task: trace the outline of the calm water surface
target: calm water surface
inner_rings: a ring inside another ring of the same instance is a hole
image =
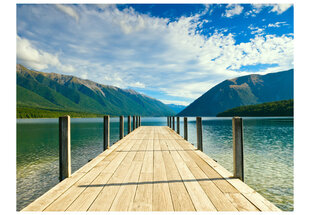
[[[250,118],[244,118],[244,136],[245,182],[273,203],[283,210],[289,211],[293,210],[293,118]],[[58,183],[58,176],[59,172],[58,165],[58,119],[17,119],[17,210],[20,210],[54,186]],[[71,121],[71,142],[72,164],[72,172],[76,171],[90,160],[102,152],[103,144],[103,118],[89,118],[77,119],[73,118]],[[233,171],[232,160],[232,125],[231,118],[221,118],[205,117],[203,120],[203,148],[204,152],[231,172]],[[141,118],[142,126],[152,125],[153,126],[162,126],[167,124],[166,118]],[[119,129],[118,118],[111,118],[111,126],[110,131],[111,143],[118,141]],[[195,118],[188,118],[189,141],[196,146],[196,130]],[[183,122],[181,117],[181,136],[183,136]],[[127,122],[125,116],[125,135],[127,131]]]

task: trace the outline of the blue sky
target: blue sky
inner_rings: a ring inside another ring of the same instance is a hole
[[[115,5],[103,4],[99,5],[75,4],[58,5],[52,4],[47,5],[41,4],[17,4],[17,62],[35,70],[47,72],[53,72],[75,76],[92,80],[102,84],[117,86],[121,88],[130,88],[158,99],[166,103],[182,104],[187,105],[193,101],[215,85],[226,79],[255,73],[260,74],[281,71],[293,68],[294,54],[294,34],[293,5],[287,4],[149,4],[121,4]]]

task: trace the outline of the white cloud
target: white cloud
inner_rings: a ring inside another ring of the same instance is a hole
[[[182,105],[186,106],[190,104],[189,102],[174,100],[169,100],[161,99],[159,100],[165,104],[169,104]]]
[[[265,29],[263,28],[256,27],[252,24],[249,26],[247,27],[251,30],[251,34],[258,35],[262,35],[263,34]]]
[[[23,64],[28,67],[33,68],[31,69],[42,70],[46,69],[50,66],[48,65],[53,66],[57,68],[60,72],[71,73],[69,72],[74,72],[74,67],[70,65],[63,65],[59,60],[57,55],[54,55],[44,51],[36,49],[31,43],[30,41],[24,38],[22,38],[17,35],[16,51],[17,53],[17,62]]]
[[[252,9],[249,11],[245,12],[245,16],[250,16],[254,17],[262,11],[265,6],[266,5],[260,4],[252,4],[251,7],[252,5]]]
[[[272,23],[268,24],[268,27],[276,27],[276,28],[280,27],[284,25],[287,25],[286,22],[275,22],[277,23]]]
[[[55,6],[61,11],[70,16],[74,18],[76,21],[77,23],[79,20],[79,16],[78,14],[72,7],[61,4],[56,4]]]
[[[268,8],[269,12],[276,12],[277,14],[281,14],[291,7],[293,5],[291,4],[252,4],[252,9],[246,12],[245,11],[245,16],[250,16],[254,17],[261,12],[264,8]]]
[[[87,79],[88,78],[88,74],[86,73],[84,73],[79,76],[83,79]]]
[[[131,87],[144,88],[146,87],[145,84],[142,83],[138,81],[139,82],[136,82],[128,85]]]
[[[50,65],[58,68],[61,74],[59,58],[64,65],[72,65],[76,68],[75,75],[84,78],[86,73],[88,79],[104,84],[117,86],[121,88],[146,88],[150,91],[162,92],[163,96],[161,98],[166,100],[190,102],[200,96],[215,85],[226,79],[250,74],[250,72],[242,71],[243,66],[247,66],[263,64],[277,64],[278,71],[293,68],[293,38],[289,36],[278,37],[269,35],[257,35],[247,43],[235,44],[234,35],[217,32],[210,36],[201,35],[195,30],[204,20],[199,20],[199,14],[188,17],[182,17],[174,21],[138,13],[132,9],[120,10],[116,7],[108,6],[99,9],[82,6],[77,6],[80,16],[78,25],[67,25],[57,14],[50,14],[53,18],[52,22],[64,24],[64,31],[50,35],[44,45],[54,52],[35,49],[27,39],[30,48],[27,52],[27,58],[21,58],[22,52],[18,51],[18,58],[22,59],[29,65],[39,64],[42,68],[46,68]],[[32,26],[38,37],[37,44],[42,39],[46,29],[44,20]],[[257,27],[251,25],[252,31],[259,31]],[[37,27],[42,31],[35,31]]]
[[[281,14],[291,7],[293,5],[291,4],[274,4],[270,12],[276,12],[277,14]]]
[[[231,5],[227,5],[226,8],[225,14],[222,15],[229,18],[234,16],[237,15],[241,14],[243,10],[243,7],[241,5],[233,4],[229,4]]]

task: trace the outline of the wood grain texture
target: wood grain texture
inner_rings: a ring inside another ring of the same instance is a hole
[[[279,211],[279,209],[254,190],[233,175],[219,164],[185,140],[168,126],[142,126],[137,128],[77,171],[26,207],[22,211]]]

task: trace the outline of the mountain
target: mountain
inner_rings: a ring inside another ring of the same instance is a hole
[[[177,113],[181,112],[182,110],[186,108],[186,106],[182,105],[171,104],[167,104],[167,106],[168,106],[174,111]]]
[[[291,100],[285,100],[273,102],[269,102],[260,104],[243,106],[238,107],[227,110],[221,113],[217,114],[218,117],[223,117],[244,116],[293,116],[294,103],[292,98]]]
[[[99,84],[92,81],[78,78],[74,76],[63,75],[54,73],[44,73],[30,70],[19,64],[16,66],[17,72],[17,109],[36,109],[61,112],[65,111],[83,113],[119,115],[163,116],[176,114],[174,111],[160,101],[132,90],[126,90],[112,86]]]
[[[212,88],[197,99],[177,115],[181,116],[215,116],[219,113],[232,108],[246,105],[250,105],[283,100],[293,99],[293,75],[294,71],[292,68],[291,70],[274,73],[270,73],[265,75],[258,75],[256,74],[244,76],[224,81]]]

